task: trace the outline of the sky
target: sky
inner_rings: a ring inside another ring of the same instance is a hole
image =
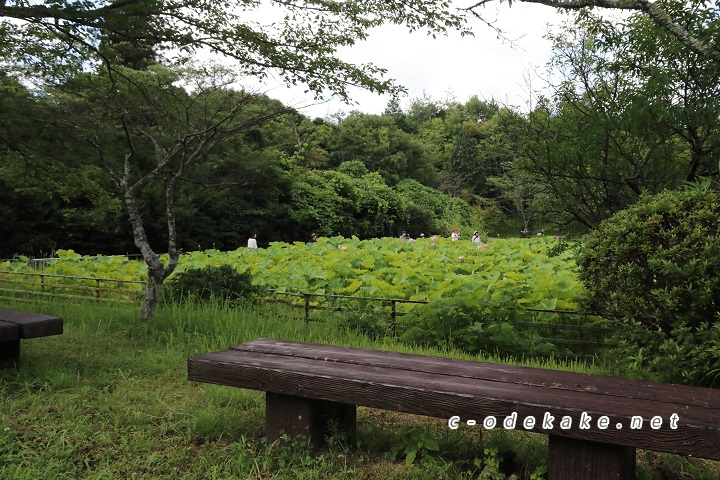
[[[482,100],[493,99],[502,104],[511,105],[526,111],[529,99],[527,79],[532,78],[532,90],[541,89],[543,83],[540,77],[551,55],[551,43],[544,37],[551,25],[559,25],[565,16],[546,6],[516,2],[510,7],[506,4],[491,4],[482,10],[488,20],[493,21],[512,42],[499,38],[496,32],[488,26],[477,21],[470,23],[474,36],[463,37],[453,31],[446,37],[433,38],[424,32],[409,33],[403,26],[389,25],[371,30],[369,39],[352,47],[340,51],[341,59],[355,63],[372,63],[388,70],[387,77],[394,79],[408,90],[408,94],[400,99],[401,108],[407,109],[412,99],[427,97],[439,102],[450,99],[463,103],[475,94]],[[356,103],[351,106],[333,98],[326,103],[297,109],[310,118],[327,118],[339,112],[349,113],[354,110],[372,114],[381,114],[391,97],[354,89],[351,94]],[[266,93],[288,105],[299,107],[313,103],[313,96],[304,94],[302,88],[288,88],[278,82],[266,85]]]

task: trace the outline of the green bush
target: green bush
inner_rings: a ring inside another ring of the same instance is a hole
[[[700,385],[718,385],[720,368],[720,193],[709,188],[696,188],[677,192],[668,191],[656,195],[643,197],[638,204],[609,218],[586,238],[578,259],[581,280],[585,286],[586,292],[580,302],[583,308],[620,321],[625,327],[621,335],[618,360],[624,365],[651,372],[657,380]]]
[[[164,291],[170,301],[177,302],[189,298],[204,300],[217,299],[225,301],[254,300],[260,291],[260,287],[253,285],[250,273],[238,271],[230,265],[223,265],[186,270],[178,273],[170,279]]]
[[[430,302],[416,313],[405,315],[401,321],[410,327],[401,336],[402,341],[412,344],[458,349],[471,354],[480,354],[497,355],[501,357],[518,357],[550,354],[556,351],[555,345],[546,342],[532,329],[518,329],[518,322],[532,322],[534,314],[517,307],[527,290],[522,288],[516,288],[506,294],[503,303],[480,306],[474,296],[453,296]]]

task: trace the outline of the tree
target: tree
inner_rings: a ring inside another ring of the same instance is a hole
[[[613,66],[635,79],[633,103],[646,110],[651,110],[651,125],[638,127],[665,132],[686,146],[689,159],[684,165],[684,180],[695,181],[701,177],[720,174],[720,122],[720,63],[694,53],[689,53],[674,42],[672,36],[656,26],[645,17],[637,15],[628,19],[627,25],[613,25],[621,34],[614,36],[615,40],[634,46],[623,56],[615,59]],[[675,15],[692,32],[702,31],[708,19],[699,12],[690,12],[676,7]],[[598,25],[597,21],[590,24]]]
[[[452,228],[456,227],[467,234],[477,229],[485,227],[481,213],[477,207],[470,206],[466,201],[461,198],[448,196],[439,191],[421,184],[411,179],[406,179],[397,184],[396,189],[403,198],[408,210],[408,223],[405,230],[416,236],[421,233],[430,234],[449,234]]]
[[[305,239],[313,231],[323,236],[341,235],[347,237],[371,238],[397,234],[398,224],[405,223],[405,208],[398,193],[386,184],[379,174],[368,171],[360,161],[345,162],[337,171],[307,171],[291,185],[291,195],[292,203],[289,213],[294,222],[305,229]]]
[[[305,172],[292,183],[291,190],[289,195],[291,204],[288,214],[292,221],[306,231],[305,238],[311,232],[315,232],[322,236],[334,236],[339,234],[349,227],[347,219],[348,212],[352,211],[353,207],[349,197],[350,188],[349,183],[349,177],[338,172],[327,172],[311,170]],[[350,235],[359,233],[348,229]]]
[[[573,11],[583,9],[600,8],[636,12],[640,12],[645,15],[655,24],[674,38],[687,49],[716,63],[720,63],[720,47],[716,41],[720,24],[720,11],[712,1],[702,0],[694,0],[687,2],[672,0],[653,1],[649,0],[518,0],[525,3],[541,4],[561,10]],[[703,28],[699,31],[689,28],[688,24],[684,22],[682,16],[678,17],[678,12],[685,14],[695,14],[703,19]],[[479,9],[494,0],[482,0],[464,9],[488,25],[492,27],[492,22],[485,19]],[[510,6],[512,0],[507,0]]]
[[[577,221],[587,228],[593,228],[602,220],[636,202],[643,192],[656,192],[679,183],[687,170],[688,156],[670,130],[657,120],[667,115],[667,106],[646,97],[646,92],[639,92],[643,79],[620,66],[625,59],[634,59],[636,44],[624,40],[622,33],[612,28],[597,28],[597,24],[579,21],[555,39],[555,53],[552,63],[557,79],[553,101],[543,101],[528,115],[522,154],[528,160],[523,162],[530,173],[542,178],[554,200],[549,206],[549,212],[564,212],[566,221]]]
[[[658,194],[645,196],[635,205],[606,220],[586,238],[578,258],[579,276],[585,287],[580,303],[584,311],[599,313],[623,324],[622,334],[618,336],[619,347],[613,356],[625,368],[630,369],[628,359],[637,357],[642,351],[642,369],[658,376],[658,380],[707,386],[716,385],[720,366],[720,277],[716,274],[720,268],[720,192],[709,181],[683,191],[665,191]]]
[[[23,0],[3,0],[0,4],[0,52],[14,63],[31,64],[46,73],[63,74],[81,69],[91,57],[97,61],[108,60],[101,41],[109,39],[115,44],[131,45],[137,52],[147,48],[163,49],[165,53],[192,54],[209,51],[235,61],[238,73],[264,78],[277,72],[289,84],[303,84],[318,94],[326,91],[349,100],[349,87],[358,86],[377,92],[399,91],[392,81],[383,79],[384,69],[373,65],[354,65],[341,60],[337,54],[337,48],[350,46],[365,38],[369,29],[387,22],[407,25],[410,30],[426,29],[433,34],[442,34],[448,29],[464,28],[462,18],[450,12],[446,0],[392,0],[380,2],[311,0],[300,2],[273,0],[269,2],[178,0],[103,0],[90,2],[81,0],[46,0],[39,2],[27,2]]]
[[[68,94],[60,100],[58,120],[66,121],[66,129],[86,140],[98,161],[114,180],[127,209],[136,243],[147,263],[149,281],[142,317],[146,321],[155,314],[159,287],[175,267],[179,255],[175,202],[177,184],[208,158],[228,139],[288,110],[256,101],[261,97],[232,89],[230,80],[212,72],[186,71],[181,76],[152,62],[162,50],[167,60],[173,54],[182,65],[194,53],[215,54],[233,61],[234,82],[244,75],[262,79],[277,73],[290,85],[304,84],[319,97],[327,92],[349,101],[349,87],[359,87],[376,92],[398,93],[403,89],[384,77],[385,70],[372,64],[356,65],[340,60],[337,51],[367,37],[368,29],[389,22],[406,25],[410,30],[425,29],[434,35],[463,26],[462,17],[451,13],[445,0],[418,1],[394,0],[381,2],[312,0],[294,3],[277,0],[250,3],[240,0],[219,3],[194,0],[110,0],[91,2],[80,0],[49,0],[38,2],[3,0],[0,4],[0,58],[40,86],[48,79]],[[169,261],[165,265],[152,245],[138,205],[145,194],[159,183],[164,191]],[[101,72],[95,76],[77,73],[89,71]]]
[[[417,132],[422,124],[426,123],[435,118],[442,118],[444,115],[444,109],[445,105],[435,101],[424,91],[423,96],[412,99],[409,106],[405,119],[406,128],[411,132]]]
[[[539,220],[547,220],[547,213],[542,202],[546,199],[545,193],[546,185],[520,166],[519,162],[511,161],[506,164],[506,171],[501,175],[488,178],[488,182],[498,190],[497,202],[508,218],[519,221],[520,232],[527,237],[533,224],[537,224]]]
[[[148,281],[141,317],[145,322],[155,315],[160,289],[164,281],[175,269],[180,253],[177,228],[177,190],[179,182],[193,177],[194,171],[210,159],[227,140],[287,111],[279,102],[266,101],[264,96],[230,88],[236,81],[235,75],[222,68],[212,69],[206,65],[199,69],[189,68],[178,71],[155,65],[142,72],[117,65],[114,70],[92,75],[80,75],[60,86],[59,105],[64,111],[57,114],[62,126],[85,142],[84,155],[94,156],[112,178],[126,208],[132,228],[135,245],[141,252],[148,268]],[[164,261],[148,234],[141,210],[142,197],[151,187],[162,190],[167,231],[168,260]],[[81,153],[79,144],[73,154]]]
[[[416,140],[413,136],[399,128],[392,117],[363,114],[352,114],[337,126],[328,147],[331,158],[335,165],[354,160],[358,160],[365,164],[369,171],[379,173],[390,186],[405,178],[413,178],[423,183],[433,184],[435,174],[431,160],[422,143]]]
[[[8,258],[16,254],[49,256],[56,247],[58,239],[63,239],[62,247],[88,251],[85,247],[103,244],[105,253],[125,253],[132,247],[121,202],[108,192],[109,183],[98,173],[100,167],[84,163],[76,157],[60,162],[62,153],[68,150],[71,140],[61,132],[46,128],[46,120],[53,116],[54,100],[47,96],[36,95],[14,77],[0,73],[0,179],[0,205],[0,256]]]
[[[479,193],[484,190],[486,179],[485,173],[479,160],[478,149],[477,123],[467,122],[453,139],[446,179],[452,181],[452,183],[446,182],[446,189],[452,194],[457,194],[460,189],[468,189],[473,193]]]

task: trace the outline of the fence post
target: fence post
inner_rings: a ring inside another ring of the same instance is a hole
[[[309,322],[310,306],[310,298],[309,294],[305,293],[304,295],[305,301],[305,322],[307,323]]]
[[[396,331],[396,326],[397,306],[397,302],[394,298],[391,301],[391,329],[393,336],[395,335]]]
[[[40,281],[41,288],[41,292],[43,293],[45,292],[44,287],[44,275],[42,274],[40,274],[40,278],[41,282]]]
[[[100,300],[100,280],[97,278],[95,279],[96,283],[96,300]]]

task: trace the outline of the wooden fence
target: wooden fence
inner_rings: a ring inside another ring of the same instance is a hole
[[[269,293],[288,299],[267,297],[264,302],[281,303],[291,307],[303,310],[302,319],[307,322],[314,320],[312,311],[328,311],[358,313],[366,313],[368,309],[351,308],[346,305],[339,305],[335,302],[359,301],[364,303],[375,302],[381,306],[374,312],[389,316],[388,329],[393,335],[407,327],[398,323],[398,318],[409,313],[401,310],[402,305],[415,304],[426,304],[430,302],[423,300],[413,300],[378,297],[364,297],[297,292],[280,292],[272,289]],[[562,323],[553,323],[520,321],[513,324],[519,331],[528,332],[532,330],[539,334],[538,340],[573,349],[583,353],[566,353],[562,356],[573,357],[585,357],[592,356],[593,352],[602,348],[615,346],[608,341],[608,337],[619,330],[608,322],[600,326],[575,325]],[[579,312],[567,310],[555,310],[536,308],[522,308],[525,312],[548,313],[565,316],[583,317]],[[563,332],[564,337],[554,333]]]
[[[24,298],[37,295],[101,301],[136,303],[141,300],[146,282],[101,278],[73,276],[28,272],[0,271],[0,294]],[[306,321],[314,320],[313,311],[330,311],[360,314],[387,315],[388,321],[386,325],[389,333],[395,335],[407,327],[397,320],[408,313],[403,306],[425,304],[429,301],[378,297],[364,297],[303,292],[281,292],[270,288],[269,295],[262,300],[267,303],[279,303],[304,311],[300,317]],[[582,357],[592,355],[594,351],[612,345],[607,338],[618,330],[611,325],[591,326],[562,323],[530,322],[525,321],[512,324],[520,332],[533,331],[539,335],[538,340],[545,341],[572,351],[563,356]],[[525,308],[524,311],[581,317],[579,313],[574,311]],[[353,306],[352,302],[367,304],[373,302],[380,306],[374,308]]]
[[[302,297],[302,302],[298,302],[278,300],[268,296],[264,301],[269,302],[283,303],[295,307],[302,307],[304,310],[304,320],[308,322],[311,318],[311,310],[352,311],[354,310],[343,307],[326,304],[322,304],[323,301],[328,302],[335,300],[345,301],[354,300],[365,302],[377,302],[384,306],[390,307],[388,313],[391,318],[391,322],[395,324],[398,316],[404,315],[408,312],[398,311],[398,305],[407,304],[426,304],[429,302],[422,300],[395,299],[380,297],[365,297],[342,295],[333,295],[313,293],[304,293],[280,292],[270,289],[271,294],[290,297]]]
[[[71,276],[30,272],[0,271],[0,292],[4,295],[12,295],[16,297],[24,297],[30,295],[50,296],[101,301],[109,301],[129,303],[136,303],[143,295],[146,282],[90,277]]]

